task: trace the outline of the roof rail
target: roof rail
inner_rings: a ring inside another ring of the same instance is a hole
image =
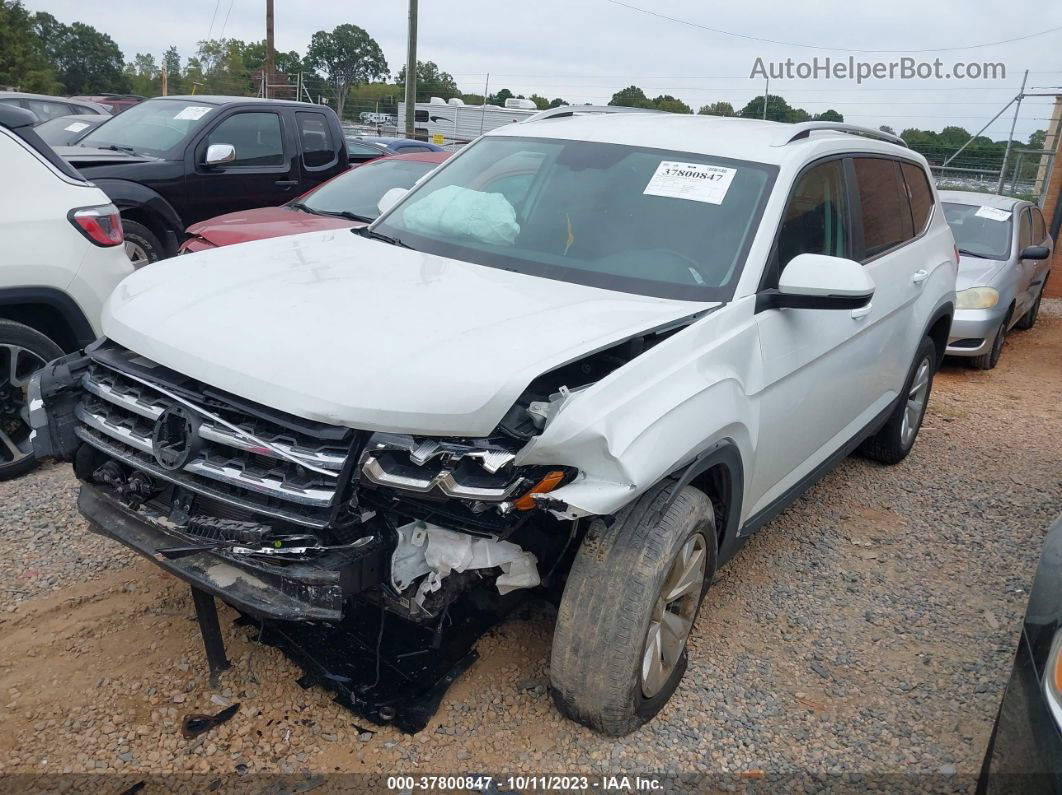
[[[786,125],[773,146],[783,146],[799,139],[809,138],[812,131],[826,130],[861,135],[885,141],[902,146],[907,147],[906,143],[900,136],[871,128],[846,123],[823,121],[810,121]]]
[[[578,115],[619,113],[661,113],[666,112],[655,109],[605,105],[566,105],[541,111],[525,119],[520,123],[528,123],[552,118],[571,117]]]

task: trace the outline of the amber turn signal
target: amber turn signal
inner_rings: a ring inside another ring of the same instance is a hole
[[[533,499],[533,495],[547,493],[555,489],[564,478],[565,472],[558,470],[553,470],[548,473],[526,493],[513,502],[513,507],[517,510],[525,511],[531,510],[536,507]]]

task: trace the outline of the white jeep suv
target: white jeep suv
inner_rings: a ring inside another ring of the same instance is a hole
[[[31,129],[37,118],[30,111],[0,103],[0,161],[3,165],[4,184],[0,189],[0,481],[24,473],[35,464],[30,449],[30,431],[26,392],[31,374],[47,361],[85,346],[98,336],[101,305],[118,282],[133,270],[122,247],[123,239],[118,213],[108,197],[61,159]]]
[[[889,464],[905,458],[915,441],[952,320],[956,271],[955,248],[924,159],[891,136],[859,128],[647,113],[555,117],[494,130],[463,150],[361,231],[339,230],[266,240],[157,263],[125,280],[104,308],[104,340],[49,367],[32,387],[38,452],[72,460],[83,485],[78,505],[95,531],[127,544],[195,586],[263,619],[337,621],[356,603],[368,602],[406,620],[444,629],[450,605],[473,596],[563,583],[549,671],[555,702],[566,715],[607,734],[629,733],[657,713],[674,691],[686,667],[686,641],[717,567],[840,459],[855,450]]]

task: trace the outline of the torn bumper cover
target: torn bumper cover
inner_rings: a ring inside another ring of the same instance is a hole
[[[320,560],[311,565],[302,562],[279,566],[262,563],[249,559],[237,559],[220,551],[204,551],[173,559],[161,554],[159,550],[189,543],[187,539],[171,534],[94,486],[83,483],[77,505],[94,532],[122,543],[193,586],[214,595],[238,610],[260,618],[288,620],[316,620],[337,621],[342,618],[344,601],[357,589],[351,565],[330,567]],[[380,548],[359,549],[360,562],[374,568],[381,557]]]

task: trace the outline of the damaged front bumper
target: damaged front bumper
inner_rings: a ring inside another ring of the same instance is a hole
[[[159,551],[194,542],[171,533],[145,516],[143,510],[135,511],[95,486],[83,482],[78,500],[78,508],[88,521],[93,532],[117,541],[152,560],[162,568],[192,585],[219,598],[242,612],[264,619],[338,621],[342,618],[344,603],[378,575],[383,558],[383,544],[377,543],[359,548],[354,555],[331,553],[332,559],[318,558],[312,563],[294,562],[281,566],[236,556],[221,550],[202,551],[182,557],[170,557]]]

